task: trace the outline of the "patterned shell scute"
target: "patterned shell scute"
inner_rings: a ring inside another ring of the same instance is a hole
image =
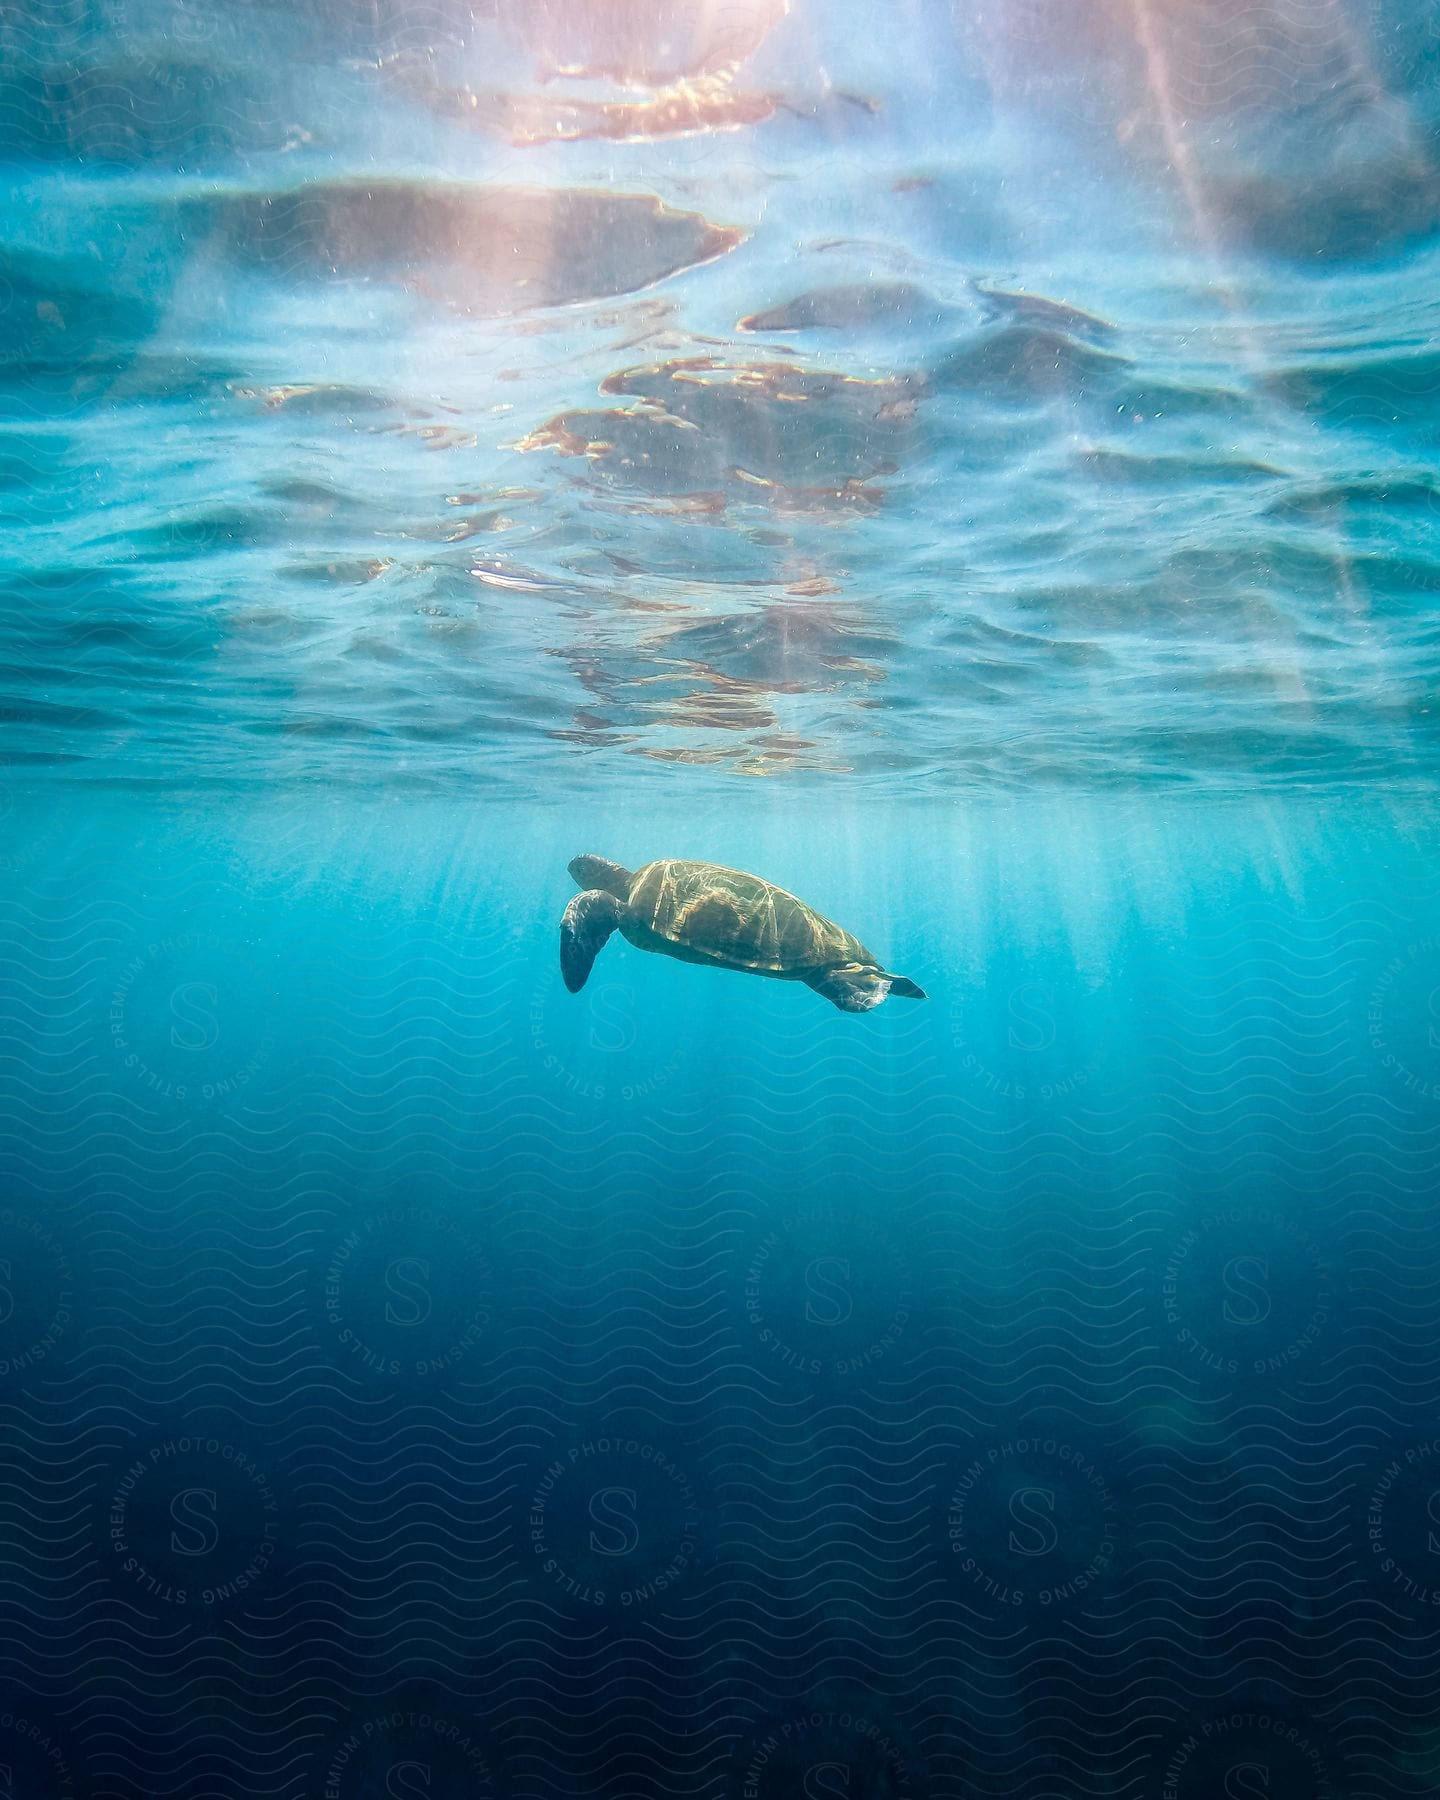
[[[708,863],[661,860],[638,872],[630,893],[630,906],[657,935],[737,969],[783,971],[812,968],[849,960],[865,960],[868,954],[854,938],[791,894],[751,874]]]

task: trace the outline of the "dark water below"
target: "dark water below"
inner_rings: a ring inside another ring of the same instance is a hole
[[[1436,850],[1440,11],[1398,0],[900,5],[498,0],[488,7],[57,0],[0,11],[0,1796],[690,1800],[1421,1800],[1440,1791],[1440,870]],[[836,919],[930,996],[847,1016],[800,986],[681,966],[612,939],[579,996],[560,982],[556,931],[582,850],[632,866],[673,855],[755,869]]]
[[[1431,1792],[1437,1313],[1434,1166],[1440,1135],[1434,822],[1407,806],[1094,803],[796,817],[787,803],[742,819],[727,798],[669,815],[597,808],[585,838],[637,862],[649,843],[744,859],[798,881],[930,990],[930,1002],[845,1017],[800,988],[686,968],[612,944],[578,999],[558,984],[554,940],[577,823],[569,808],[228,800],[12,815],[13,845],[37,847],[4,905],[3,1180],[8,1696],[20,1793],[1418,1794]]]

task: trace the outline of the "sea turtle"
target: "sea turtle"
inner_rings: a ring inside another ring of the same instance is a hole
[[[560,958],[565,985],[573,993],[583,988],[599,951],[616,928],[635,947],[710,967],[739,970],[777,979],[801,981],[845,1012],[862,1012],[879,1005],[891,993],[913,999],[927,998],[915,982],[883,970],[872,953],[853,936],[787,892],[754,875],[704,861],[655,860],[634,873],[598,856],[580,855],[570,862],[568,871],[583,890],[570,901],[562,920]]]

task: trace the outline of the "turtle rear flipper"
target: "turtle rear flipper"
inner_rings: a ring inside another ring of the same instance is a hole
[[[596,957],[621,920],[623,907],[613,894],[596,889],[577,894],[567,906],[562,919],[560,938],[560,958],[562,974],[567,989],[573,993],[579,992],[585,985]]]
[[[823,970],[806,982],[812,990],[844,1012],[863,1012],[875,1008],[886,999],[890,986],[889,978],[876,969],[862,969],[852,966]]]
[[[806,984],[838,1008],[848,1012],[863,1012],[877,1007],[892,993],[906,998],[926,999],[924,991],[907,978],[873,968],[850,965],[823,970]]]
[[[907,978],[889,974],[890,993],[895,996],[918,1000],[928,999],[926,992],[915,983]]]

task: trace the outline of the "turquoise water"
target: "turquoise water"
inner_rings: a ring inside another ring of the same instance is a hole
[[[57,0],[0,18],[0,1519],[0,1790],[30,1796],[922,1797],[926,1800],[1419,1800],[1440,1788],[1436,1165],[1440,1146],[1440,870],[1436,870],[1438,18],[1423,4],[926,4],[882,13],[838,3],[234,7]],[[579,854],[722,861],[796,891],[929,994],[849,1016],[808,991],[606,945],[578,996],[559,979],[559,926]]]

